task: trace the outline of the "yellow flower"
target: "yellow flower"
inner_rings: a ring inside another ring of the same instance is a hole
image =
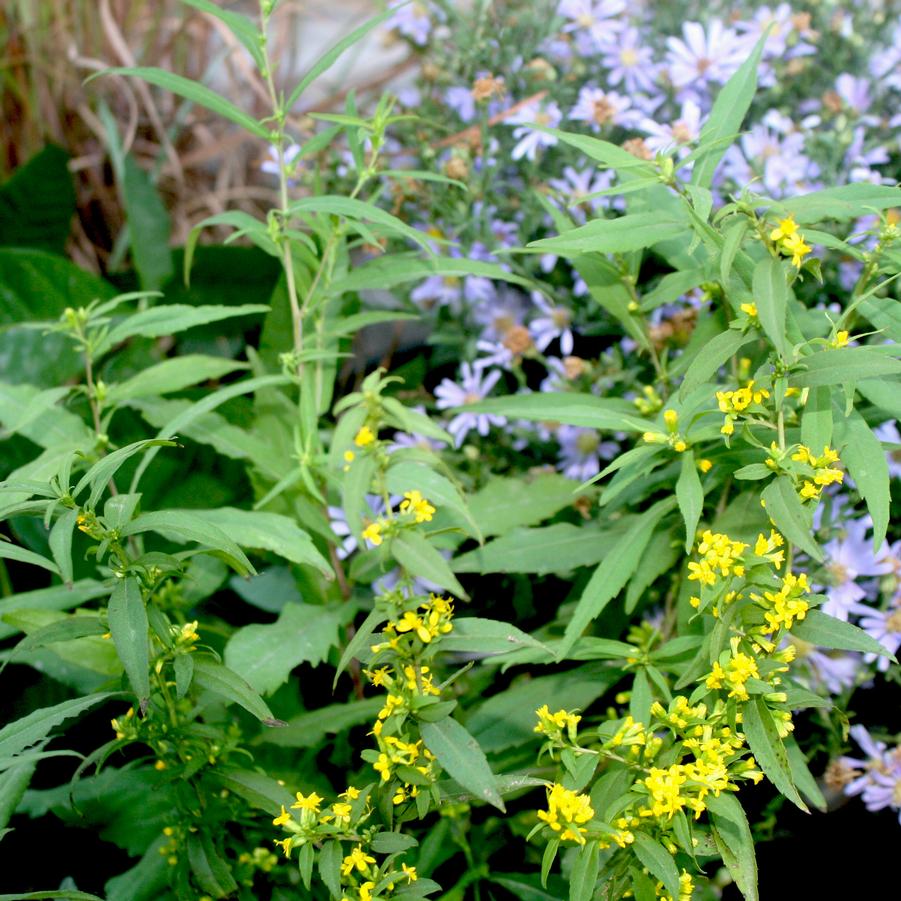
[[[847,346],[849,339],[849,332],[846,330],[839,330],[830,343],[830,346],[834,348],[841,348]]]
[[[360,795],[360,791],[353,786],[349,786],[345,792],[339,794],[339,797],[344,799],[348,801],[356,800]]]
[[[374,888],[375,884],[373,881],[367,881],[361,884],[359,891],[360,893],[360,901],[371,901],[372,897],[372,892]]]
[[[779,222],[777,227],[770,232],[770,240],[776,242],[793,236],[797,234],[798,228],[797,224],[794,220],[792,214]]]
[[[350,450],[346,450],[343,455],[344,461],[349,464],[355,459],[355,455],[354,451]]]
[[[382,544],[383,540],[382,533],[382,524],[378,522],[372,522],[362,532],[362,537],[376,547]]]
[[[308,796],[304,796],[301,792],[296,792],[296,803],[292,804],[292,809],[308,810],[314,813],[318,812],[323,799],[314,792]]]
[[[698,460],[697,465],[699,469],[703,474],[709,472],[713,465],[712,461],[703,457],[702,459]]]
[[[758,313],[757,307],[755,303],[745,303],[740,305],[740,310],[750,317],[756,317]]]
[[[358,431],[354,439],[354,443],[359,447],[365,447],[373,443],[376,439],[376,435],[369,426],[364,425]]]
[[[792,256],[792,262],[795,267],[800,267],[804,257],[812,251],[812,247],[805,243],[802,236],[799,234],[791,237],[783,242],[782,247],[783,251]]]
[[[548,811],[537,811],[538,818],[547,824],[553,831],[558,833],[562,841],[573,841],[581,845],[585,845],[587,829],[582,825],[594,818],[594,811],[591,806],[589,796],[566,789],[556,782],[548,791]]]
[[[293,819],[291,814],[285,809],[284,805],[282,805],[280,815],[273,820],[273,825],[278,826],[287,825]]]
[[[436,510],[421,494],[418,490],[413,490],[404,493],[405,500],[401,502],[400,510],[403,514],[409,512],[414,514],[416,523],[427,522],[431,520]]]
[[[355,869],[363,875],[368,875],[370,870],[370,864],[375,863],[375,858],[363,851],[362,846],[358,844],[352,850],[350,854],[344,857],[341,869],[342,875],[346,876],[351,874]],[[374,885],[370,882],[370,886]]]
[[[418,875],[415,867],[408,866],[405,862],[402,865],[402,870],[405,876],[407,876],[408,880],[410,883],[414,882],[418,879]]]

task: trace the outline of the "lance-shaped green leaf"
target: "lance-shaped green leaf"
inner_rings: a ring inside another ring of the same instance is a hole
[[[541,253],[549,252],[569,257],[591,252],[608,253],[624,253],[649,248],[662,241],[683,236],[689,228],[688,223],[683,219],[668,218],[657,213],[636,213],[609,219],[596,219],[583,226],[570,230],[559,236],[531,241],[526,248]]]
[[[659,502],[638,517],[610,550],[593,574],[585,588],[566,627],[564,636],[557,648],[557,660],[564,659],[587,626],[602,613],[607,604],[620,592],[640,564],[644,550],[647,546],[657,525],[663,517],[676,506],[676,499],[671,497]]]
[[[437,549],[419,532],[407,529],[403,531],[392,541],[391,551],[397,562],[412,575],[432,582],[462,598],[469,597],[451,570],[449,564]]]
[[[166,360],[147,368],[137,375],[120,383],[108,386],[106,400],[109,405],[116,405],[130,399],[142,397],[154,397],[180,391],[190,386],[211,380],[217,380],[238,370],[249,368],[249,364],[225,358],[196,354],[190,354]]]
[[[62,611],[76,607],[84,603],[107,595],[109,590],[102,583],[92,580],[81,580],[73,584],[71,588],[61,585],[14,594],[0,600],[0,638],[5,638],[21,630],[4,621],[5,615],[25,611]]]
[[[101,76],[113,74],[135,77],[182,97],[228,119],[258,137],[269,140],[269,130],[255,119],[215,92],[198,82],[156,67],[112,67],[91,76],[88,81]]]
[[[791,629],[792,634],[802,640],[822,648],[857,651],[873,654],[895,660],[894,655],[862,629],[848,622],[840,620],[816,609],[811,609],[803,620],[797,621]]]
[[[210,691],[242,707],[267,725],[281,725],[280,721],[274,719],[271,711],[261,697],[243,678],[226,666],[218,662],[211,656],[204,654],[194,654],[194,683],[199,687]]]
[[[654,429],[654,423],[634,415],[634,405],[615,398],[600,398],[593,395],[562,392],[550,392],[489,398],[455,409],[455,412],[487,413],[532,421],[553,422],[601,430],[643,432]]]
[[[683,400],[694,390],[713,376],[721,366],[725,364],[746,345],[759,338],[758,332],[751,330],[745,333],[730,329],[717,335],[707,343],[694,359],[687,370],[678,395]]]
[[[17,754],[47,737],[52,729],[67,719],[78,715],[96,705],[114,696],[114,693],[106,692],[69,700],[53,706],[41,708],[9,724],[0,730],[0,757],[10,757]]]
[[[0,560],[7,559],[40,567],[53,573],[59,576],[59,571],[55,563],[40,555],[34,552],[14,544],[0,537]]]
[[[866,183],[854,183],[793,197],[774,205],[774,210],[780,215],[792,215],[799,224],[814,223],[824,219],[830,219],[842,221],[853,219],[872,212],[892,207],[901,206],[901,187]]]
[[[842,439],[841,458],[865,502],[873,522],[873,546],[878,551],[885,538],[889,520],[891,499],[889,470],[885,452],[879,440],[859,414],[854,411],[844,424]],[[816,454],[820,449],[814,448]]]
[[[600,864],[599,859],[599,842],[588,842],[578,850],[569,881],[569,901],[591,901],[595,896]]]
[[[193,511],[177,510],[165,510],[142,513],[119,532],[123,537],[152,531],[177,541],[189,541],[199,543],[220,556],[241,575],[255,574],[255,569],[238,545],[221,529]]]
[[[65,512],[52,527],[48,541],[50,549],[64,583],[70,587],[73,582],[72,541],[78,514],[78,510],[74,509]]]
[[[181,0],[185,3],[222,21],[245,48],[253,59],[259,70],[265,69],[265,59],[262,49],[263,37],[254,22],[246,16],[223,8],[210,0]]]
[[[380,698],[374,697],[365,700],[334,704],[298,715],[289,719],[284,727],[264,732],[254,740],[254,743],[276,744],[283,747],[300,748],[316,747],[329,735],[340,734],[355,726],[372,722],[384,704]]]
[[[822,453],[822,449],[832,444],[833,425],[832,404],[832,390],[826,386],[820,386],[810,389],[803,411],[801,425],[801,442],[817,454]]]
[[[455,618],[453,631],[441,638],[441,650],[448,652],[459,652],[489,655],[505,654],[524,648],[535,648],[552,655],[551,649],[545,644],[510,624],[494,620],[474,617]]]
[[[187,857],[195,879],[200,888],[216,899],[230,897],[238,888],[228,864],[221,856],[215,846],[211,834],[205,832],[189,833],[187,837]]]
[[[534,525],[549,518],[558,512],[572,505],[576,497],[577,483],[556,473],[541,473],[529,481],[511,478],[495,478],[489,481],[485,487],[469,498],[469,507],[484,535],[502,535],[516,528]]]
[[[765,503],[766,512],[786,539],[800,548],[818,561],[823,561],[823,554],[811,532],[811,513],[802,504],[790,479],[785,476],[778,476],[762,491],[762,498]]]
[[[296,798],[285,788],[285,784],[257,771],[230,767],[213,769],[210,775],[223,786],[246,800],[255,808],[270,814],[279,814],[281,806],[290,807]]]
[[[710,187],[716,168],[734,138],[740,133],[743,121],[749,109],[757,88],[759,64],[768,33],[760,38],[748,58],[729,79],[717,95],[709,116],[700,134],[696,160],[692,169],[691,184]]]
[[[710,814],[714,838],[718,849],[735,883],[747,901],[758,901],[758,883],[757,865],[753,838],[747,818],[741,804],[732,792],[721,792],[718,796],[710,795],[705,799]]]
[[[476,797],[491,804],[503,812],[505,807],[497,788],[496,781],[483,752],[475,738],[456,720],[448,717],[436,722],[420,722],[420,730],[424,744],[436,757],[447,774]]]
[[[131,684],[143,709],[150,695],[149,666],[149,626],[147,613],[139,583],[133,578],[127,577],[118,583],[110,599],[108,610],[108,620],[113,642]]]
[[[792,385],[796,387],[812,387],[824,385],[836,385],[884,376],[901,374],[901,361],[870,347],[845,347],[841,348],[822,350],[803,358],[799,367],[791,372],[789,377]]]
[[[662,844],[644,832],[636,831],[635,838],[632,848],[637,858],[655,877],[661,881],[673,898],[679,898],[679,872],[672,855],[664,848]]]
[[[76,485],[72,493],[75,498],[86,488],[90,486],[91,492],[85,504],[88,509],[94,509],[98,503],[103,493],[107,488],[110,481],[118,470],[129,458],[151,447],[176,446],[176,442],[164,439],[149,439],[136,442],[119,449],[103,457],[86,472]]]
[[[682,455],[680,475],[676,485],[676,496],[686,529],[686,539],[685,546],[686,554],[691,551],[703,507],[704,495],[693,451],[687,450]]]
[[[599,163],[603,167],[626,171],[631,175],[646,178],[657,177],[657,170],[652,162],[640,159],[620,146],[600,139],[535,124],[534,129],[551,135],[560,141],[579,150],[589,158]]]
[[[742,727],[753,755],[764,773],[780,792],[802,810],[808,812],[807,808],[797,791],[792,779],[787,753],[780,737],[771,713],[762,699],[756,698],[743,705],[743,720]]]
[[[790,350],[786,342],[786,318],[790,292],[787,284],[785,268],[779,259],[767,256],[757,264],[754,270],[752,288],[760,322],[764,331],[773,343],[783,360],[788,361]]]

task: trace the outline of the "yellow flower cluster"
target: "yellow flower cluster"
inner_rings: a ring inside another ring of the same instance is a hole
[[[759,534],[754,546],[754,554],[759,557],[769,560],[775,568],[779,569],[784,561],[785,552],[783,548],[784,540],[780,534],[771,529],[769,537]]]
[[[296,800],[288,811],[282,804],[280,814],[273,819],[273,825],[281,827],[292,833],[285,838],[274,842],[280,846],[288,858],[293,847],[301,846],[317,837],[317,827],[331,823],[333,827],[346,828],[350,825],[352,809],[349,802],[360,797],[360,791],[350,785],[347,791],[338,795],[344,800],[334,802],[329,808],[329,812],[319,813],[324,800],[315,791],[307,795],[296,793]],[[289,811],[299,811],[298,816]],[[363,813],[368,816],[368,810]]]
[[[398,619],[390,621],[383,630],[388,640],[371,646],[372,653],[376,654],[390,649],[396,652],[410,651],[409,645],[402,647],[401,640],[403,636],[414,636],[424,644],[428,644],[436,638],[452,631],[453,602],[449,599],[433,594],[415,610],[404,611]]]
[[[742,556],[747,544],[730,539],[725,533],[715,533],[705,529],[698,544],[697,550],[701,558],[698,562],[688,562],[688,579],[698,581],[703,585],[714,586],[719,578],[724,579],[732,575],[742,577],[746,570],[742,562]]]
[[[801,444],[796,452],[792,454],[792,460],[800,463],[804,466],[806,471],[799,494],[802,499],[818,499],[824,487],[831,484],[842,484],[844,477],[843,471],[832,465],[839,462],[839,457],[836,451],[828,446],[824,447],[822,454],[815,456],[808,447]]]
[[[433,776],[433,764],[435,757],[424,745],[421,739],[414,742],[407,742],[395,736],[384,736],[375,732],[379,747],[378,759],[373,764],[373,768],[380,776],[382,782],[388,782],[394,776],[397,766],[409,767],[428,779]],[[409,797],[415,797],[418,793],[418,786],[405,782],[403,786],[398,786],[393,799],[394,804],[400,804]]]
[[[565,729],[570,740],[575,743],[577,726],[582,717],[562,709],[552,714],[546,704],[536,711],[538,722],[534,728],[534,732],[545,735],[550,738],[560,740]]]
[[[720,430],[723,435],[730,436],[734,433],[735,423],[740,414],[744,413],[753,405],[760,405],[771,396],[768,390],[760,387],[755,387],[755,380],[750,380],[746,386],[732,391],[716,391],[716,397],[720,412],[725,413],[724,423]]]
[[[782,628],[790,629],[796,620],[804,620],[810,606],[802,597],[811,590],[806,574],[795,575],[788,571],[783,580],[781,586],[777,592],[764,591],[762,595],[751,593],[751,598],[765,609],[764,617],[770,632],[775,632]]]
[[[772,242],[776,243],[778,249],[783,255],[792,257],[793,266],[800,267],[805,256],[812,252],[812,247],[806,244],[802,235],[798,230],[798,226],[793,217],[793,215],[779,221],[777,227],[771,231],[769,237]]]
[[[358,431],[354,439],[354,443],[356,446],[361,448],[366,447],[374,443],[378,439],[375,433],[369,426],[363,425]]]
[[[588,796],[566,789],[556,782],[548,790],[548,811],[538,811],[538,818],[544,822],[553,830],[558,833],[561,841],[572,841],[584,846],[587,830],[584,825],[595,816]]]
[[[678,453],[682,453],[687,450],[689,445],[679,431],[678,412],[672,409],[666,409],[664,413],[664,422],[668,433],[656,432],[645,432],[642,437],[645,442],[650,443],[668,444]]]
[[[430,522],[437,509],[427,501],[418,490],[413,490],[404,493],[404,499],[400,505],[400,513],[411,513],[415,516],[415,523]]]
[[[742,701],[746,701],[750,698],[746,688],[746,683],[750,678],[759,679],[760,677],[756,659],[742,652],[733,649],[732,655],[723,667],[719,661],[714,662],[712,671],[706,678],[705,684],[709,688],[714,689],[729,688],[729,697],[734,697]]]

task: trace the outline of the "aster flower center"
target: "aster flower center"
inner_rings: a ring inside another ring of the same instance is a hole
[[[598,125],[602,125],[612,119],[615,113],[615,109],[612,103],[605,97],[594,101],[593,108],[593,118]]]
[[[586,432],[579,435],[574,443],[580,453],[587,456],[597,450],[600,442],[600,438],[598,434],[593,432]]]
[[[620,51],[620,61],[624,67],[634,67],[638,62],[638,53],[632,48],[625,48]]]
[[[503,334],[515,326],[515,319],[509,314],[505,313],[497,316],[493,319],[492,324],[493,327],[498,333]]]
[[[555,307],[551,314],[551,318],[555,326],[560,329],[568,327],[571,321],[571,315],[570,311],[563,307]]]
[[[678,143],[682,144],[687,143],[692,140],[692,134],[690,129],[683,120],[678,120],[672,127],[672,136]]]
[[[696,61],[696,65],[697,71],[699,75],[703,75],[712,65],[713,61],[707,58],[702,57]]]
[[[901,805],[901,777],[895,783],[893,787],[892,796],[892,801],[893,805],[897,806]]]
[[[841,563],[836,561],[829,564],[827,569],[832,580],[832,585],[841,585],[847,583],[849,580],[849,574],[847,568]]]
[[[463,398],[463,404],[468,405],[476,403],[482,400],[482,397],[478,393],[474,392],[467,392]]]
[[[526,352],[532,345],[532,340],[528,330],[525,326],[519,325],[514,325],[505,332],[503,339],[504,346],[514,354],[519,356]]]
[[[886,618],[886,628],[891,631],[901,633],[901,607]]]
[[[580,27],[587,28],[591,28],[594,24],[595,21],[593,16],[590,13],[586,12],[579,15],[577,22]]]
[[[546,126],[550,124],[551,119],[548,113],[544,112],[538,112],[535,117],[536,124]]]

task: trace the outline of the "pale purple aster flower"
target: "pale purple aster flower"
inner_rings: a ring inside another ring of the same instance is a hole
[[[850,733],[865,755],[865,759],[846,757],[840,758],[841,765],[858,772],[857,776],[845,786],[844,793],[850,796],[860,795],[867,809],[873,812],[889,807],[895,810],[901,809],[901,749],[897,746],[890,750],[884,742],[874,740],[863,725],[851,726]]]
[[[806,670],[805,680],[812,691],[824,690],[833,695],[837,695],[855,686],[864,667],[861,655],[852,652],[834,651],[812,647],[798,655],[799,670]]]
[[[848,73],[842,73],[837,78],[835,84],[835,90],[850,112],[856,117],[872,125],[878,122],[878,118],[865,115],[871,106],[872,100],[870,93],[870,84],[867,79],[854,76]]]
[[[445,101],[448,106],[455,111],[460,118],[465,122],[469,122],[475,118],[476,110],[476,103],[470,88],[462,86],[452,86],[445,91]]]
[[[434,275],[428,277],[413,290],[410,295],[412,301],[424,309],[428,310],[438,307],[447,306],[455,312],[459,312],[461,307],[462,287],[460,279],[454,276],[442,276]]]
[[[501,376],[499,369],[489,373],[476,370],[468,363],[464,362],[461,366],[461,378],[459,384],[446,378],[436,387],[437,408],[448,409],[475,403],[485,398],[495,386]],[[455,437],[455,446],[459,447],[470,430],[475,430],[483,437],[487,435],[491,426],[503,426],[506,422],[505,417],[491,414],[466,412],[462,411],[453,417],[448,426],[448,431]]]
[[[875,436],[882,442],[896,446],[887,452],[887,459],[890,476],[901,479],[901,437],[895,420],[889,420],[873,430]]]
[[[498,366],[503,369],[510,370],[521,361],[522,356],[503,340],[489,340],[481,339],[476,342],[476,351],[484,355],[477,358],[473,363],[473,368],[480,372],[492,366]]]
[[[534,304],[543,315],[531,321],[529,329],[536,346],[539,350],[544,351],[554,340],[559,339],[561,352],[565,355],[571,355],[573,348],[574,340],[571,326],[572,320],[572,311],[562,306],[550,304],[546,298],[539,291],[532,291],[531,297]]]
[[[608,46],[615,40],[615,36],[623,25],[617,17],[625,10],[625,0],[561,0],[557,13],[569,21],[563,27],[563,32],[570,33],[575,37],[578,52],[583,56],[589,56],[604,46]]]
[[[524,158],[534,161],[539,149],[554,146],[558,143],[556,137],[530,127],[531,125],[536,124],[546,127],[556,128],[561,121],[562,113],[555,102],[549,102],[538,108],[535,103],[527,104],[507,119],[505,124],[518,126],[513,130],[513,137],[518,141],[510,155],[513,160]]]
[[[679,118],[670,124],[662,125],[649,118],[645,118],[638,127],[648,135],[646,142],[649,149],[656,153],[669,148],[678,148],[680,157],[686,155],[689,151],[688,145],[699,138],[701,127],[701,110],[698,104],[692,99],[687,99],[682,103]]]
[[[586,85],[581,88],[576,103],[569,113],[569,119],[586,123],[595,131],[607,126],[628,126],[635,123],[637,113],[633,110],[630,98],[613,91],[605,91],[598,87]]]
[[[623,84],[626,91],[632,96],[639,91],[653,92],[659,68],[653,63],[653,53],[650,47],[644,45],[642,37],[637,28],[629,26],[617,35],[615,46],[609,46],[603,51],[602,64],[608,71],[607,82],[613,86]]]
[[[591,478],[601,471],[601,462],[613,459],[619,451],[619,447],[614,441],[602,441],[597,430],[561,424],[556,433],[556,438],[559,443],[559,447],[557,468],[567,477],[583,482]]]
[[[776,82],[774,68],[772,64],[775,60],[783,61],[815,53],[817,48],[803,40],[788,41],[796,32],[800,38],[809,35],[809,31],[798,33],[796,27],[795,12],[788,3],[780,3],[775,9],[765,5],[756,10],[750,19],[736,23],[735,28],[747,42],[746,53],[750,53],[757,41],[770,29],[768,38],[764,46],[758,84],[765,87],[773,87]]]
[[[697,22],[685,22],[682,27],[682,38],[668,37],[666,41],[668,49],[667,64],[671,82],[678,88],[691,87],[695,89],[715,83],[724,83],[743,62],[746,55],[747,42],[742,40],[734,30],[726,27],[718,20],[711,20],[706,31],[702,24]]]
[[[861,605],[855,606],[855,611],[861,615],[858,625],[892,654],[897,657],[898,648],[901,647],[901,606],[899,606],[899,597],[895,597],[893,604],[887,610],[879,610]],[[890,660],[887,656],[867,653],[864,658],[866,662],[871,663],[878,658],[877,668],[882,672],[886,672],[890,664]]]
[[[424,436],[420,434],[403,432],[399,431],[394,433],[393,442],[388,448],[389,452],[404,448],[415,448],[436,451],[440,450],[446,447],[446,442]],[[427,409],[422,405],[414,405],[412,410],[423,415],[427,415]]]
[[[848,182],[869,182],[875,184],[894,184],[894,180],[873,169],[873,166],[883,165],[889,162],[889,155],[885,147],[877,145],[868,150],[864,149],[866,137],[866,130],[862,125],[854,128],[852,141],[845,154],[845,168],[849,171]]]
[[[882,48],[875,49],[871,54],[869,60],[869,70],[874,79],[884,88],[890,88],[901,89],[901,23],[897,23],[887,46]]]
[[[358,543],[348,523],[344,509],[341,507],[329,505],[328,512],[332,531],[340,540],[340,544],[336,549],[336,553],[339,559],[343,560],[358,549]],[[369,509],[370,519],[374,520],[386,513],[385,502],[381,496],[368,493],[365,497],[366,504]],[[399,501],[399,497],[390,498],[392,506]]]
[[[505,285],[501,285],[491,300],[474,306],[472,310],[472,317],[475,322],[483,327],[481,338],[485,340],[498,340],[514,326],[523,324],[526,308],[526,301],[521,293]]]
[[[874,554],[871,540],[866,537],[871,525],[869,516],[845,523],[845,536],[829,541],[823,548],[827,560],[825,568],[828,583],[824,589],[828,599],[822,608],[825,613],[847,622],[848,615],[867,595],[867,591],[858,583],[858,579],[886,574],[891,571],[891,564],[884,560],[888,555],[888,547],[885,543],[878,553]]]
[[[425,46],[428,42],[432,27],[433,18],[438,12],[430,12],[426,4],[419,2],[414,2],[398,7],[394,16],[389,20],[391,28],[410,39],[415,44],[419,46]]]
[[[270,145],[267,151],[267,157],[260,165],[260,170],[265,173],[276,176],[280,174],[278,149],[273,145]],[[284,160],[286,171],[291,172],[302,149],[300,145],[293,143],[284,148]],[[289,183],[294,184],[293,180],[289,180]]]
[[[579,172],[571,166],[565,166],[562,172],[563,178],[550,179],[548,185],[562,194],[566,202],[566,210],[577,224],[584,224],[587,218],[587,209],[594,213],[606,205],[613,205],[613,197],[595,197],[590,200],[585,200],[591,195],[611,187],[616,175],[614,170],[610,169],[605,170],[589,169]],[[541,265],[544,271],[550,271],[556,264],[556,255],[545,255],[553,258],[549,269],[544,269],[544,260]]]

